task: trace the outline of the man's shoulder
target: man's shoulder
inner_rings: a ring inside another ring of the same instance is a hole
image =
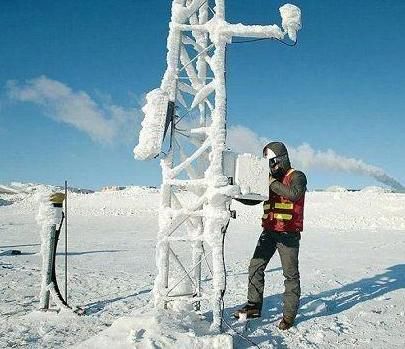
[[[296,180],[301,182],[305,182],[306,184],[307,180],[306,175],[302,171],[294,169],[293,168],[293,172],[291,174],[291,178],[293,181]]]
[[[293,172],[292,170],[291,176],[302,176],[306,177],[306,176],[303,171],[292,168]]]

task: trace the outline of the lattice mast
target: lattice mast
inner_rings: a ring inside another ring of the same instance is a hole
[[[230,218],[229,205],[232,196],[239,193],[239,187],[230,184],[224,173],[223,162],[226,140],[226,89],[225,70],[226,47],[234,36],[261,38],[274,38],[282,40],[286,34],[294,41],[296,32],[300,27],[300,10],[291,4],[284,5],[280,10],[283,19],[282,30],[276,25],[260,26],[254,25],[232,24],[225,22],[225,0],[215,0],[213,9],[209,0],[173,0],[169,34],[167,42],[167,69],[162,80],[159,93],[164,95],[176,105],[176,115],[172,121],[170,148],[161,163],[162,171],[161,202],[159,214],[159,228],[157,248],[157,262],[158,274],[155,281],[154,293],[156,307],[166,307],[167,303],[173,300],[181,300],[196,304],[203,300],[208,300],[213,313],[212,330],[219,330],[221,322],[221,299],[225,286],[225,276],[222,245],[223,231]],[[201,287],[201,265],[203,260],[207,261],[209,255],[212,265],[212,286],[209,291]],[[148,143],[146,135],[149,121],[144,120],[140,138],[140,143],[134,150],[136,157],[146,159],[153,151],[148,155],[143,151]],[[174,246],[180,243],[190,244],[188,249],[192,251],[192,263],[186,267],[174,250]],[[178,197],[179,190],[184,188],[194,197],[187,196],[187,201]],[[173,269],[180,270],[180,275],[174,278],[169,274]],[[185,279],[189,282],[190,288],[185,291],[184,284]],[[199,121],[194,125],[189,121],[192,116]],[[204,244],[210,248],[210,253],[204,254]],[[180,227],[186,227],[179,235]]]

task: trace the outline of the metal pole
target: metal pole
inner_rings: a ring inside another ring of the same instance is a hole
[[[68,234],[68,224],[67,226],[68,216],[67,210],[68,208],[67,189],[67,180],[65,180],[65,213],[64,211],[65,217],[65,299],[66,303],[68,303],[67,284],[67,262],[68,264],[67,258],[67,254]]]
[[[166,238],[167,238],[172,220],[164,214],[164,210],[172,208],[172,186],[167,183],[168,179],[167,175],[163,174],[163,183],[161,187],[161,201],[159,215],[159,227],[158,238],[160,241],[157,246],[158,263],[157,261],[158,275],[155,280],[155,287],[159,291],[155,293],[155,304],[160,307],[167,308],[167,302],[161,299],[166,295],[161,292],[169,288],[169,268],[170,264],[169,257],[169,243]],[[161,84],[161,89],[167,93],[171,102],[176,102],[177,94],[177,79],[179,74],[178,70],[181,44],[181,33],[179,29],[172,29],[169,33],[168,39],[167,39],[169,50],[167,54],[167,69]],[[171,149],[164,160],[164,165],[171,169],[174,163],[174,149]],[[172,8],[172,15],[175,5],[179,5],[184,6],[186,0],[173,1]],[[175,133],[173,122],[172,123],[172,133]]]

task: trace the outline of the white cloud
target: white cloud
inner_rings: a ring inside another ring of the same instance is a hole
[[[239,153],[250,153],[261,157],[263,147],[270,141],[267,138],[259,137],[255,132],[248,128],[240,125],[232,126],[227,130],[227,144],[234,152]]]
[[[132,109],[125,108],[112,104],[111,99],[101,104],[92,99],[85,91],[74,91],[68,86],[58,81],[50,79],[45,76],[40,77],[26,81],[20,84],[16,81],[8,81],[6,86],[8,95],[12,100],[23,102],[30,102],[40,106],[45,114],[54,120],[68,124],[88,134],[94,141],[110,143],[119,138],[127,138],[130,130],[134,136],[136,133],[136,124],[139,123],[139,114],[136,108]]]

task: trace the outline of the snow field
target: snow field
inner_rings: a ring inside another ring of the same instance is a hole
[[[16,249],[22,250],[22,255],[14,256],[0,253],[0,348],[102,347],[120,339],[122,347],[152,348],[185,347],[189,338],[199,338],[203,346],[212,338],[198,336],[206,332],[204,320],[197,328],[190,312],[171,318],[153,311],[150,305],[153,283],[156,274],[155,251],[159,194],[155,189],[131,188],[122,191],[87,194],[70,194],[69,249],[69,302],[83,307],[88,315],[80,317],[67,312],[52,312],[44,313],[37,311],[41,281],[40,228],[35,221],[38,207],[33,194],[27,194],[10,205],[0,207],[0,252]],[[310,192],[307,196],[305,227],[301,242],[300,268],[302,284],[302,300],[296,327],[286,332],[278,331],[276,326],[281,317],[282,306],[283,278],[278,255],[274,256],[267,269],[263,319],[251,321],[245,334],[263,348],[402,348],[404,343],[405,267],[404,261],[405,243],[405,195],[376,192],[348,192],[320,193]],[[246,301],[247,267],[259,234],[260,206],[248,207],[235,202],[231,207],[237,210],[237,219],[231,221],[226,238],[225,253],[227,268],[227,291],[225,297],[225,319],[235,330],[242,330],[241,325],[232,318],[233,311]],[[63,293],[63,256],[59,255],[57,272],[60,285]],[[251,345],[234,335],[234,348],[247,348]],[[2,200],[13,202],[13,196],[1,195]],[[59,253],[64,250],[62,238],[59,244]],[[210,314],[202,313],[208,321]],[[208,272],[203,279],[209,279]]]

